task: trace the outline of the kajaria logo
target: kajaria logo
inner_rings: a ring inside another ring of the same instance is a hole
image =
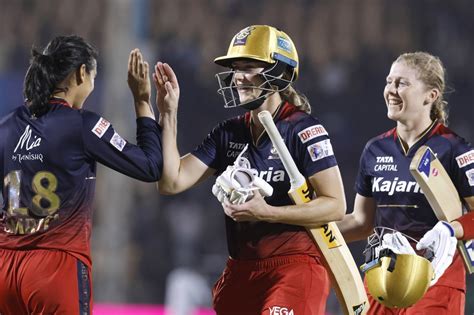
[[[318,124],[319,125],[314,125],[307,128],[299,132],[298,135],[303,144],[317,137],[324,135],[328,135],[327,131],[325,129],[322,125]]]

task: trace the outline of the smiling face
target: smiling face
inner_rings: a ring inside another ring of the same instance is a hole
[[[263,62],[243,60],[239,60],[232,63],[232,68],[236,71],[233,79],[236,86],[241,103],[246,103],[253,100],[257,98],[261,95],[262,91],[263,90],[259,89],[265,81],[262,77],[260,73],[264,70],[267,64]]]
[[[393,63],[386,81],[386,85],[384,91],[384,98],[388,109],[387,116],[391,119],[403,123],[410,120],[423,120],[430,117],[430,112],[433,101],[437,98],[439,92],[435,89],[428,89],[426,85],[418,78],[417,70],[401,61]]]

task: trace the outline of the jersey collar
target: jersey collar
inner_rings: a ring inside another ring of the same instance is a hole
[[[51,104],[55,104],[64,106],[72,108],[72,105],[71,105],[65,100],[61,98],[54,97],[50,99],[49,103]]]
[[[432,123],[419,137],[417,141],[407,150],[406,150],[401,141],[401,139],[398,134],[396,128],[392,129],[393,133],[394,140],[398,143],[397,144],[405,156],[412,155],[412,153],[416,152],[417,149],[424,144],[425,144],[428,139],[438,132],[438,131],[443,125],[441,124],[436,120],[432,122]]]

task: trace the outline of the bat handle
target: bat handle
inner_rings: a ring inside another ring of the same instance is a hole
[[[291,187],[294,188],[301,186],[305,181],[305,179],[299,171],[278,130],[269,111],[264,110],[258,113],[258,117],[260,121],[264,127],[267,133],[279,155],[284,167],[288,173],[290,180]]]

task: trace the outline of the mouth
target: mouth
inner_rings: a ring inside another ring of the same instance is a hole
[[[398,99],[388,99],[388,106],[400,107],[402,104],[403,103],[402,100]]]

